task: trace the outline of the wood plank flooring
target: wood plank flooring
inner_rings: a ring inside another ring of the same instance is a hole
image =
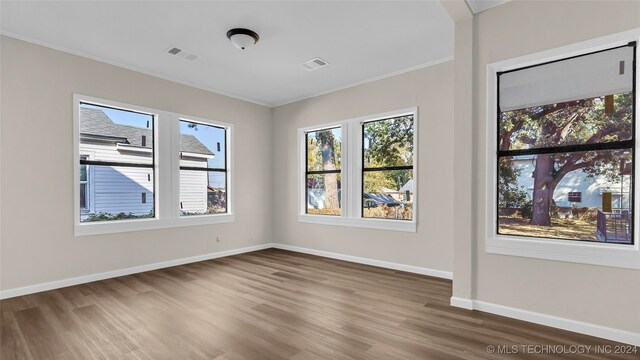
[[[487,345],[558,345],[570,350],[569,345],[621,345],[604,340],[488,314],[449,307],[451,281],[274,249],[260,251],[122,277],[4,300],[0,302],[0,359],[294,359],[404,359],[639,359],[640,355],[566,354],[492,354],[487,352]]]

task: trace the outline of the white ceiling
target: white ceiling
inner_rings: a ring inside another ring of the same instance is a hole
[[[453,56],[454,25],[439,1],[333,2],[308,2],[300,1],[278,2],[193,2],[189,1],[117,2],[93,2],[85,1],[63,2],[1,2],[0,29],[4,34],[67,51],[171,80],[269,106],[276,106],[446,60]],[[243,52],[232,46],[226,37],[226,31],[234,27],[247,27],[259,33],[261,39],[256,46]],[[199,55],[199,59],[190,61],[164,53],[171,46],[176,46]],[[310,72],[301,68],[301,63],[319,56],[331,64],[327,67]]]
[[[512,0],[466,0],[470,8],[474,14],[476,14],[505,3]]]

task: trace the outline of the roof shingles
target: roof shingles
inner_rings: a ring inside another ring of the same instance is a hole
[[[82,135],[112,138],[118,138],[123,143],[135,146],[142,147],[142,136],[146,136],[147,140],[145,146],[147,148],[151,148],[152,130],[128,125],[117,124],[101,110],[97,109],[80,107],[80,131]],[[193,135],[185,134],[180,134],[180,151],[209,155],[214,155],[204,144]]]

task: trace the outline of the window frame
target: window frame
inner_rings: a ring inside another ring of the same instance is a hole
[[[309,175],[318,175],[335,173],[336,174],[340,174],[342,179],[343,172],[342,169],[343,168],[342,157],[340,160],[340,169],[332,170],[314,170],[310,171],[308,167],[308,137],[309,133],[314,132],[331,130],[336,129],[341,129],[341,140],[340,138],[341,146],[341,154],[343,154],[342,144],[343,142],[343,138],[342,134],[343,129],[341,125],[338,125],[331,127],[312,130],[306,130],[304,133],[304,138],[305,148],[304,152],[305,174],[305,201],[304,214],[308,215],[329,216],[335,217],[338,216],[342,216],[344,211],[344,203],[345,202],[341,201],[340,211],[340,215],[318,214],[309,214],[308,209],[308,197],[309,195],[307,183]]]
[[[298,157],[299,161],[298,172],[298,222],[307,223],[398,231],[411,232],[417,232],[418,206],[418,142],[419,118],[418,107],[411,107],[377,114],[369,115],[328,123],[305,127],[298,129]],[[414,193],[413,218],[409,220],[370,218],[362,217],[363,167],[363,127],[364,123],[408,115],[412,115],[414,132],[413,167]],[[330,128],[341,127],[341,177],[342,181],[341,194],[342,209],[340,216],[311,214],[306,213],[307,200],[306,195],[306,168],[307,164],[306,151],[306,133]]]
[[[632,42],[640,40],[640,28],[594,39],[493,63],[487,64],[486,129],[486,147],[485,238],[485,253],[570,262],[614,267],[640,269],[640,255],[639,226],[632,226],[634,244],[616,244],[523,236],[498,234],[497,229],[498,219],[497,215],[498,147],[499,116],[498,99],[498,74],[508,71],[556,61],[627,45]],[[637,95],[637,85],[639,81],[639,75],[637,70],[638,46],[636,46],[634,56],[634,95],[633,134],[635,139],[640,135],[639,128],[635,123],[638,119],[639,99]],[[638,173],[634,163],[633,188],[640,190]],[[633,144],[633,153],[638,154],[640,144],[636,140]],[[634,211],[632,223],[637,225],[640,218],[638,213]],[[640,199],[639,194],[633,192],[633,203],[637,204]]]
[[[229,170],[231,162],[230,151],[230,144],[232,124],[220,123],[216,123],[200,118],[189,116],[180,116],[178,119],[178,142],[177,146],[178,158],[178,172],[177,176],[178,180],[178,186],[177,190],[178,196],[178,215],[180,219],[193,219],[204,218],[212,216],[222,216],[231,214],[231,189],[230,185],[231,179],[231,171]],[[225,143],[224,147],[225,153],[225,164],[224,171],[219,171],[223,169],[211,168],[194,169],[187,167],[183,170],[204,171],[209,171],[224,172],[225,174],[226,207],[226,212],[224,213],[205,214],[193,215],[181,215],[180,192],[180,171],[184,167],[180,165],[180,153],[180,135],[181,135],[179,127],[180,122],[188,122],[217,128],[225,130]],[[194,222],[199,220],[190,220]]]
[[[73,112],[73,172],[74,236],[82,236],[126,232],[167,228],[235,222],[233,195],[235,187],[233,182],[234,158],[233,124],[220,122],[188,115],[170,112],[78,94],[73,94],[72,106]],[[98,222],[80,222],[80,216],[83,211],[80,207],[80,156],[86,155],[80,153],[80,103],[86,103],[99,106],[153,115],[153,137],[146,142],[153,141],[154,192],[152,198],[147,196],[147,203],[153,201],[155,211],[153,218],[132,219]],[[180,137],[179,122],[183,120],[226,128],[227,199],[227,213],[219,214],[208,214],[189,216],[180,216],[179,201],[179,176],[180,166],[179,161]]]

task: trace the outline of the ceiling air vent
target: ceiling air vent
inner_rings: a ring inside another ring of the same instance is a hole
[[[308,71],[312,71],[326,66],[330,64],[326,61],[320,58],[315,58],[310,60],[303,63],[302,66],[304,68]]]
[[[193,61],[199,58],[199,55],[196,54],[174,46],[172,46],[164,50],[166,53],[183,58],[187,60]]]

